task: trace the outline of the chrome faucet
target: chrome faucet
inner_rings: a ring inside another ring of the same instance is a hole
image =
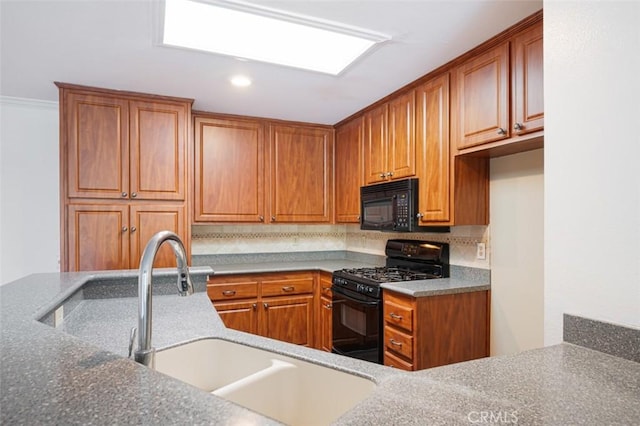
[[[168,231],[160,231],[151,238],[145,248],[140,263],[138,283],[139,303],[138,308],[138,325],[137,329],[138,343],[134,356],[135,361],[148,366],[153,365],[154,350],[151,344],[152,318],[152,270],[157,251],[164,242],[168,242],[172,248],[176,257],[178,273],[177,285],[179,295],[184,296],[193,294],[193,285],[190,277],[185,249],[183,243],[175,233]],[[131,353],[136,330],[134,327],[131,334],[129,353]]]

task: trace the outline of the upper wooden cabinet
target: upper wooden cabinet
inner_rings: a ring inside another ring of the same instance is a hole
[[[332,180],[333,131],[329,126],[278,123],[256,118],[244,118],[206,113],[195,113],[194,118],[195,165],[194,176],[194,221],[199,222],[245,222],[260,223],[264,222],[327,223],[331,221],[332,205]]]
[[[475,56],[453,70],[453,78],[452,137],[458,150],[463,154],[486,150],[491,154],[507,154],[541,147],[544,126],[543,75],[543,41],[542,22],[538,22],[514,34],[511,38],[496,46]]]
[[[190,103],[156,99],[142,100],[71,88],[65,89],[62,97],[63,123],[61,134],[66,150],[66,187],[68,198],[95,198],[161,200],[184,200],[186,191],[186,146]]]
[[[252,120],[226,119],[203,116],[195,116],[194,122],[195,142],[195,180],[194,215],[195,221],[244,222],[263,222],[265,217],[265,145],[263,124]]]
[[[507,138],[510,136],[509,123],[509,43],[504,43],[499,46],[470,60],[457,68],[453,72],[453,84],[452,133],[459,149]]]
[[[512,106],[513,134],[522,135],[544,129],[544,121],[543,44],[543,27],[540,23],[514,37],[512,45]]]
[[[332,185],[333,131],[326,127],[298,125],[271,124],[270,129],[270,153],[269,170],[271,191],[270,222],[304,222],[327,223],[331,222],[332,202]]]
[[[365,133],[364,156],[365,176],[365,184],[371,184],[389,180],[409,177],[415,175],[415,100],[413,90],[395,97],[391,100],[364,114]]]
[[[358,223],[360,219],[360,188],[364,183],[363,176],[363,156],[364,124],[362,116],[357,118],[336,128],[335,137],[335,162],[334,182],[335,188],[335,223]]]

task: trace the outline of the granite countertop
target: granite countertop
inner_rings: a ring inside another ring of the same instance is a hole
[[[0,424],[276,424],[272,420],[147,368],[126,358],[127,330],[136,323],[136,299],[128,293],[137,276],[137,270],[93,273],[34,274],[0,287],[1,307]],[[154,318],[153,341],[156,348],[205,337],[216,337],[310,361],[371,379],[378,384],[373,394],[337,420],[336,424],[468,424],[493,422],[527,424],[637,424],[640,419],[640,363],[635,362],[567,343],[510,356],[494,357],[411,373],[244,333],[226,329],[210,303],[203,288],[209,268],[194,268],[197,275],[197,294],[183,298],[171,294],[170,283],[154,282]],[[50,312],[65,302],[65,317],[61,326],[54,329]],[[160,271],[170,281],[172,272]],[[321,395],[313,395],[321,405]]]

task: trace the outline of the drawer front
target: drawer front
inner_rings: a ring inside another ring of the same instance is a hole
[[[289,279],[269,281],[262,281],[262,297],[293,295],[302,294],[308,294],[313,292],[313,286],[314,282],[313,278],[302,278],[298,279]]]
[[[394,354],[388,351],[384,351],[384,365],[407,371],[414,371],[414,364],[406,361],[400,358]]]
[[[391,300],[385,300],[383,310],[385,323],[400,328],[409,332],[413,332],[413,322],[414,310],[410,307],[398,304]]]
[[[384,332],[385,344],[385,351],[394,352],[403,356],[412,362],[413,358],[413,337],[403,333],[390,327],[385,326]]]
[[[207,284],[207,291],[209,298],[213,301],[234,300],[238,299],[257,298],[258,292],[258,284],[254,282],[250,283],[218,284]]]

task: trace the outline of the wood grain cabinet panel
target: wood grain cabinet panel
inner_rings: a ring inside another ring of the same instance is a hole
[[[271,191],[270,222],[328,223],[331,221],[332,203],[332,185],[333,131],[327,128],[300,125],[295,126],[272,124],[270,128],[270,177]]]
[[[364,148],[364,152],[365,184],[372,184],[384,181],[388,178],[387,173],[389,172],[387,164],[388,138],[388,104],[383,104],[370,111],[366,112],[364,116],[364,133],[365,137]]]
[[[389,128],[388,137],[387,168],[391,179],[400,179],[414,176],[416,172],[415,131],[415,91],[409,91],[396,97],[389,101],[388,112]]]
[[[332,285],[332,274],[325,272],[318,272],[318,283],[316,297],[316,317],[315,321],[316,327],[316,348],[324,351],[331,352],[333,345],[332,321],[333,315],[333,309],[331,285]]]
[[[195,183],[194,217],[196,222],[264,222],[266,213],[265,196],[266,191],[265,180],[265,154],[264,125],[258,121],[211,117],[206,115],[196,115],[194,120],[195,142]]]
[[[258,320],[257,301],[241,301],[243,302],[225,303],[214,303],[215,308],[226,327],[236,330],[254,334],[258,334]]]
[[[261,334],[266,337],[304,346],[313,347],[313,295],[281,299],[275,298],[263,299],[263,310],[261,313],[261,325],[262,329]]]
[[[544,129],[544,110],[543,29],[542,24],[540,23],[514,37],[512,45],[512,119],[513,123],[512,130],[514,135],[523,135]]]
[[[416,298],[384,290],[383,295],[384,335],[384,364],[408,370],[417,370],[455,363],[489,356],[489,291],[481,291]]]
[[[334,175],[335,197],[335,223],[360,223],[360,187],[364,185],[363,145],[364,141],[364,122],[362,116],[357,118],[336,128],[335,137],[335,151],[334,158],[335,168]]]
[[[135,269],[139,268],[141,258],[145,246],[152,236],[158,232],[167,230],[173,232],[182,237],[186,234],[184,206],[180,205],[139,204],[135,204],[130,207],[130,268]],[[168,244],[163,244],[158,251],[154,263],[154,267],[176,267],[176,259],[172,249]]]

